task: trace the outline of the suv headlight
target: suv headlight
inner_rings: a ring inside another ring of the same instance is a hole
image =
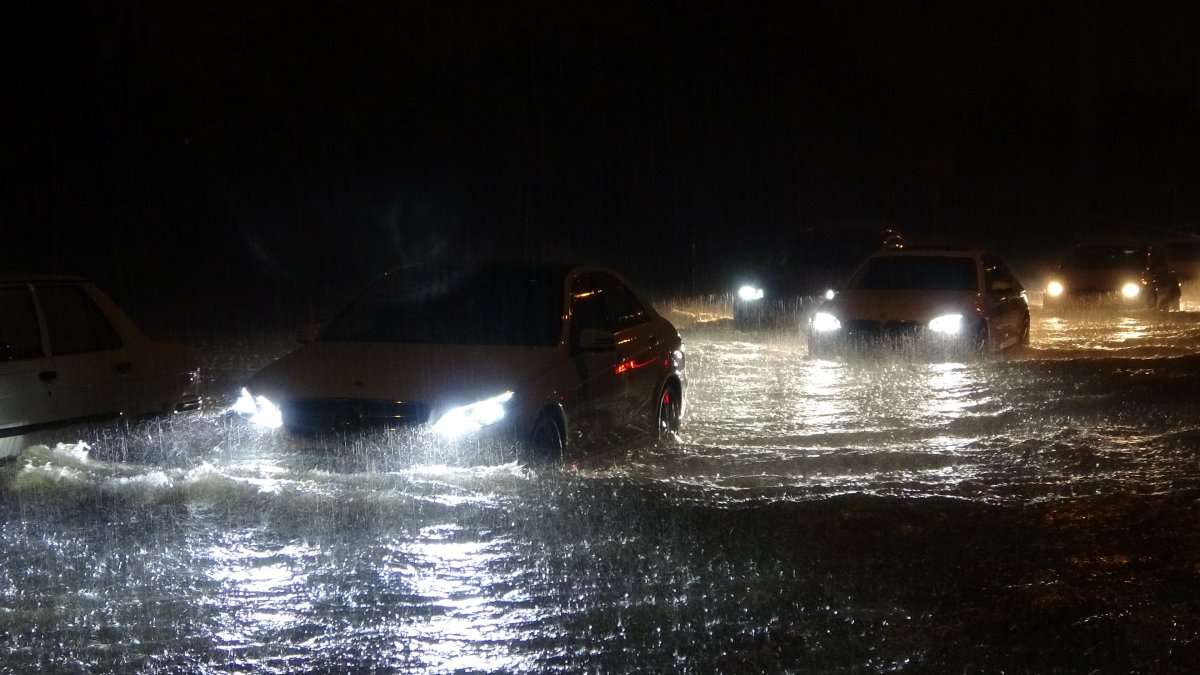
[[[814,314],[812,321],[812,329],[814,332],[823,333],[840,330],[841,326],[840,320],[836,316],[829,312],[819,311]]]
[[[956,335],[962,332],[963,324],[963,316],[960,314],[949,314],[936,317],[929,322],[929,329],[934,332],[947,335]]]
[[[231,406],[230,410],[241,417],[256,425],[271,429],[276,429],[282,426],[282,415],[279,407],[264,396],[253,396],[246,388],[242,388],[238,400]]]

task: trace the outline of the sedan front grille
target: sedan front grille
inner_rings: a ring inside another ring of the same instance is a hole
[[[326,431],[347,431],[376,426],[403,427],[427,423],[430,414],[428,405],[420,403],[384,400],[335,398],[315,398],[286,400],[281,406],[282,417],[285,426],[292,430],[313,432]]]

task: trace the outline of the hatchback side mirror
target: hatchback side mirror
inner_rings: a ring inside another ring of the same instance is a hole
[[[613,333],[603,330],[587,328],[580,330],[576,343],[576,349],[581,352],[601,352],[612,351],[616,349],[615,337]]]

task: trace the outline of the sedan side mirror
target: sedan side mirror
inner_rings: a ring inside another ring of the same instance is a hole
[[[604,330],[587,328],[580,330],[576,343],[576,349],[581,352],[603,352],[615,350],[616,346],[614,334]]]

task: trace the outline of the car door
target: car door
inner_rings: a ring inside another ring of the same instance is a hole
[[[662,337],[654,333],[654,324],[643,303],[630,288],[615,276],[605,273],[596,273],[596,281],[613,319],[614,337],[619,360],[615,368],[621,395],[619,412],[622,430],[646,432],[650,430],[647,425],[653,420],[652,408],[656,400],[662,372],[662,355],[658,353]]]
[[[604,288],[594,273],[583,273],[571,280],[569,322],[569,346],[571,362],[576,373],[578,385],[571,400],[565,402],[569,419],[570,433],[587,444],[596,442],[609,435],[618,428],[623,401],[622,378],[618,377],[617,368],[621,361],[621,355],[616,346],[614,318],[604,297]]]
[[[994,255],[986,254],[981,258],[984,266],[986,290],[991,301],[995,303],[995,315],[992,320],[993,326],[998,329],[997,333],[1001,336],[1001,345],[1006,346],[1020,339],[1027,307],[1023,294],[1024,290],[1004,262]]]
[[[47,383],[50,393],[51,416],[57,420],[113,415],[122,412],[125,393],[124,379],[132,366],[128,360],[120,337],[113,325],[79,283],[45,283],[35,285],[35,295],[44,319],[50,354],[50,366]]]
[[[0,436],[4,435],[4,430],[52,421],[49,402],[49,381],[52,377],[52,368],[45,350],[44,337],[30,287],[23,284],[0,287]]]

